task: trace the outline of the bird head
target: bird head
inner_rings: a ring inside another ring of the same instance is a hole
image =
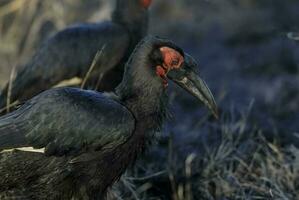
[[[150,6],[152,2],[152,0],[117,0],[115,9],[112,15],[112,20],[125,26],[134,36],[134,38],[138,38],[138,42],[146,35],[148,27],[148,9]]]
[[[119,7],[123,9],[124,9],[128,8],[132,10],[133,9],[138,10],[147,9],[151,6],[152,2],[152,0],[117,0],[116,3],[117,7]]]
[[[123,82],[133,90],[141,91],[142,90],[146,90],[146,92],[161,91],[167,90],[169,80],[173,82],[181,87],[205,104],[217,119],[218,117],[217,105],[211,92],[207,85],[199,75],[197,62],[189,55],[184,53],[182,49],[172,42],[168,40],[156,37],[148,36],[142,41],[141,41],[132,54],[126,68]]]
[[[212,94],[210,90],[204,80],[199,76],[198,65],[194,58],[187,54],[180,48],[176,45],[170,41],[156,38],[152,38],[153,42],[156,40],[156,46],[153,50],[150,55],[151,59],[154,64],[154,68],[156,75],[160,78],[164,88],[167,88],[169,79],[181,87],[194,96],[206,105],[215,117],[218,118],[218,111],[216,103]]]
[[[151,6],[152,0],[139,0],[140,3],[142,7],[146,9],[149,8],[150,4]]]

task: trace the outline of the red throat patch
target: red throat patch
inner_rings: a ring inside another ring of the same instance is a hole
[[[166,88],[168,86],[167,75],[168,72],[173,69],[177,69],[181,67],[184,60],[183,56],[177,51],[171,48],[167,47],[161,47],[160,50],[162,54],[163,59],[163,63],[162,66],[156,66],[156,74],[160,77],[162,78],[164,87]]]
[[[156,74],[162,79],[164,87],[166,88],[168,86],[167,75],[167,74],[164,68],[160,66],[157,66],[156,69]]]
[[[143,7],[147,9],[151,4],[152,2],[152,0],[141,0],[141,3]]]

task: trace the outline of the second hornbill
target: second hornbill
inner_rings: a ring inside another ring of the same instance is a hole
[[[85,195],[92,199],[101,199],[105,197],[106,191],[122,174],[130,164],[134,163],[136,158],[145,148],[155,136],[156,132],[160,130],[167,113],[167,88],[168,80],[171,80],[189,92],[205,104],[217,118],[217,108],[214,98],[206,84],[199,76],[196,62],[192,57],[186,54],[173,42],[155,37],[147,37],[138,45],[126,65],[123,80],[116,89],[115,95],[74,88],[57,88],[46,91],[28,101],[17,110],[0,118],[0,149],[30,146],[37,148],[45,147],[45,156],[62,157],[65,163],[59,173],[48,179],[38,177],[34,172],[22,172],[25,168],[23,163],[20,174],[26,174],[25,177],[12,180],[22,180],[23,185],[34,195],[45,194],[54,199],[62,199],[81,198]],[[11,179],[7,173],[5,184],[0,181],[0,192]],[[41,184],[50,190],[39,191]],[[10,190],[18,184],[10,183]]]
[[[103,49],[103,51],[97,66],[94,70],[90,78],[92,83],[97,82],[100,76],[102,77],[99,83],[98,91],[112,91],[121,82],[122,78],[124,65],[137,44],[147,34],[148,24],[148,9],[152,0],[116,0],[116,6],[112,16],[112,20],[107,22],[90,24],[80,24],[65,29],[59,32],[45,42],[37,51],[31,60],[23,67],[18,72],[15,79],[12,84],[10,99],[11,103],[17,100],[24,101],[29,99],[43,91],[49,89],[62,81],[76,77],[84,78],[88,71],[97,52]],[[7,96],[9,85],[8,83],[0,95],[0,109],[4,107],[7,103]]]

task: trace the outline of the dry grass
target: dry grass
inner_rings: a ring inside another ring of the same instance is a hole
[[[299,33],[291,32],[290,31],[287,35],[287,37],[293,40],[299,41]]]
[[[227,199],[241,200],[248,199],[257,199],[292,200],[299,199],[299,150],[292,146],[284,148],[274,142],[269,142],[262,136],[262,132],[258,127],[252,128],[248,120],[249,114],[244,114],[240,116],[234,114],[230,114],[230,119],[222,119],[219,126],[212,126],[210,134],[219,133],[222,139],[218,145],[205,145],[205,152],[201,155],[197,155],[193,153],[185,157],[177,151],[180,147],[174,147],[171,137],[169,138],[168,155],[169,156],[161,159],[168,160],[167,164],[155,160],[150,163],[143,160],[137,167],[146,166],[142,170],[146,177],[143,181],[132,177],[143,176],[140,174],[136,173],[137,169],[123,177],[119,184],[115,185],[114,192],[117,195],[110,199],[122,200],[123,199],[133,200],[160,199],[187,200],[198,199],[202,200]],[[169,187],[172,191],[165,196],[165,191],[160,194],[153,190],[157,181],[164,180],[165,184],[161,190],[168,190]],[[163,171],[154,174],[153,171],[159,169]],[[189,144],[179,144],[184,146]],[[198,147],[194,146],[195,151]]]
[[[12,66],[21,67],[23,63],[29,60],[35,50],[40,44],[45,39],[58,30],[60,30],[70,24],[80,21],[97,21],[104,17],[100,15],[95,17],[94,12],[100,9],[101,0],[91,0],[87,2],[80,0],[63,0],[65,1],[57,0],[46,1],[36,0],[0,0],[0,61],[0,86],[3,86],[7,82]],[[109,7],[103,7],[103,9],[109,10]],[[89,4],[88,8],[83,4]],[[82,9],[86,9],[83,13]]]
[[[81,89],[84,89],[85,88],[86,84],[95,68],[100,61],[101,56],[102,57],[104,49],[105,49],[106,45],[104,45],[101,50],[98,51],[95,56],[90,67],[85,76],[83,80],[81,85]],[[100,73],[95,89],[95,91],[98,87],[103,75],[101,74]]]

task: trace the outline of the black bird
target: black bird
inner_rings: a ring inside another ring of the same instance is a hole
[[[197,65],[193,58],[183,52],[180,48],[170,41],[154,37],[147,37],[136,47],[125,68],[124,78],[117,88],[114,95],[99,92],[74,88],[58,88],[45,91],[27,102],[17,110],[0,118],[0,149],[30,146],[37,148],[45,147],[46,156],[59,157],[48,165],[43,165],[47,173],[54,175],[45,179],[42,169],[38,168],[38,175],[22,162],[19,173],[12,174],[27,174],[22,178],[11,178],[10,173],[6,173],[6,181],[0,181],[0,193],[10,186],[19,185],[15,180],[21,180],[23,186],[28,187],[27,191],[34,195],[45,195],[54,199],[61,199],[82,198],[87,195],[90,199],[103,199],[106,193],[107,188],[113,184],[144,149],[155,136],[156,132],[160,130],[167,112],[167,81],[171,80],[182,87],[201,101],[217,116],[217,106],[211,93],[204,81],[198,76]],[[0,167],[0,176],[4,175],[3,168]],[[53,171],[49,170],[49,166],[53,166]],[[32,199],[40,199],[36,197]]]
[[[99,91],[111,91],[121,82],[125,63],[140,40],[146,35],[148,26],[148,8],[151,4],[151,0],[117,0],[115,9],[112,15],[112,20],[107,22],[91,24],[80,24],[65,29],[59,32],[45,42],[37,51],[33,57],[17,74],[15,79],[12,84],[10,103],[18,100],[22,102],[31,98],[39,93],[52,87],[62,81],[76,77],[84,78],[87,73],[97,52],[104,49],[97,66],[92,75],[89,84],[97,82],[100,76],[102,77],[99,83]],[[7,103],[8,83],[0,95],[0,109],[4,107]]]

